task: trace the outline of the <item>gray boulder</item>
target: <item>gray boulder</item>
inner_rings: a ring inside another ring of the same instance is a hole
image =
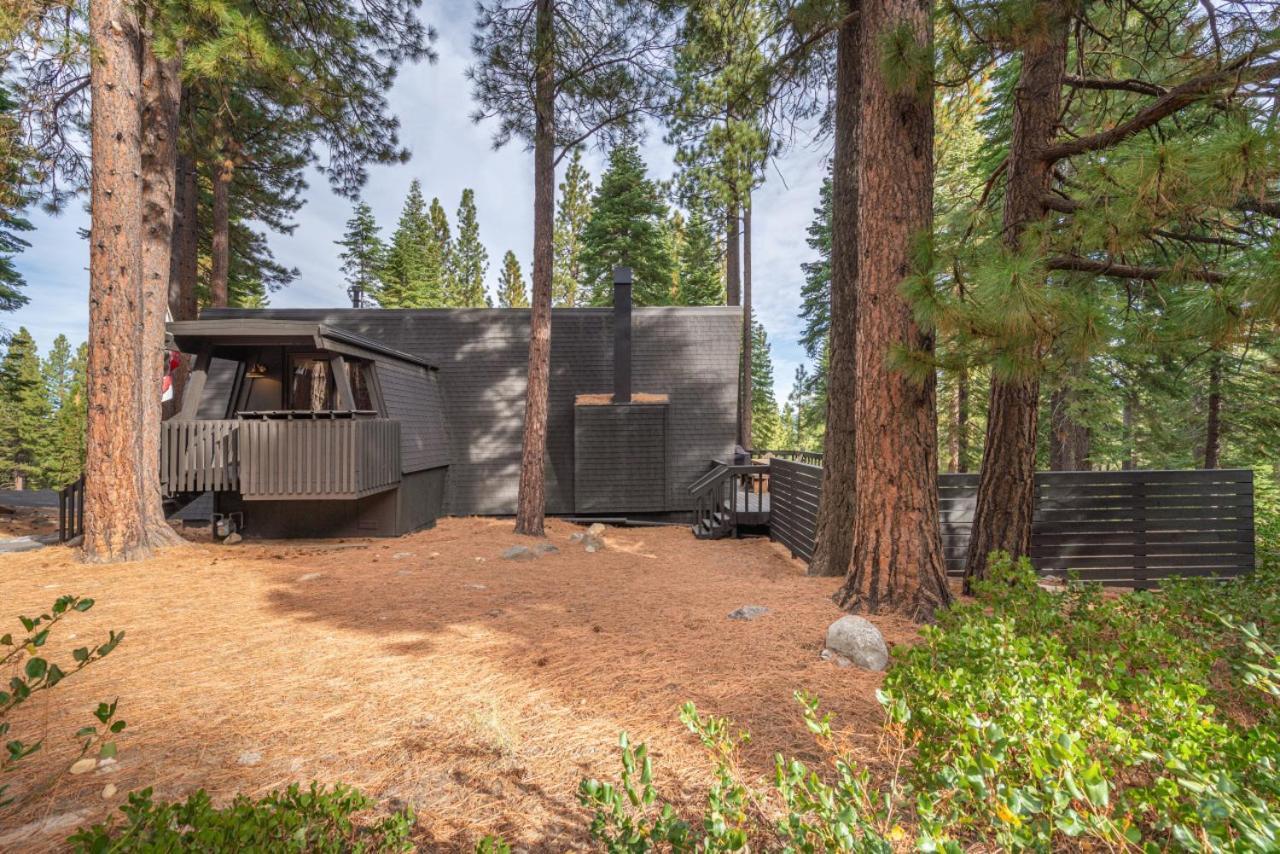
[[[502,559],[517,561],[527,561],[536,559],[537,555],[532,549],[522,545],[515,545],[505,550],[501,555]]]
[[[552,543],[537,543],[532,549],[536,555],[542,555],[558,553],[559,549]]]
[[[846,615],[837,620],[829,626],[826,636],[826,647],[835,654],[849,660],[854,665],[868,670],[879,671],[884,670],[888,662],[888,649],[881,633],[874,625],[867,620],[858,616]]]
[[[767,607],[758,605],[745,605],[728,614],[728,619],[735,620],[746,621],[753,620],[770,612]]]

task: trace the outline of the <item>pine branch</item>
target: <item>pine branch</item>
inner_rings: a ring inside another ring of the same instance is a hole
[[[1050,257],[1046,262],[1046,268],[1053,270],[1083,272],[1109,276],[1117,278],[1151,281],[1175,274],[1184,275],[1192,279],[1212,284],[1222,284],[1227,278],[1220,272],[1209,270],[1176,270],[1170,267],[1142,266],[1122,263],[1111,260],[1099,260],[1072,255]]]
[[[1154,96],[1162,96],[1167,94],[1169,90],[1161,86],[1134,78],[1122,79],[1084,77],[1075,76],[1068,76],[1063,80],[1066,85],[1074,88],[1098,91],[1125,91]]]
[[[1280,60],[1251,66],[1245,56],[1220,70],[1194,78],[1169,90],[1140,111],[1131,119],[1103,132],[1057,143],[1043,150],[1040,156],[1045,162],[1053,162],[1079,154],[1111,147],[1153,126],[1164,119],[1225,87],[1280,76]]]

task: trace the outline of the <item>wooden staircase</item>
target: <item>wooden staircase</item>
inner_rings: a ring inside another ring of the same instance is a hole
[[[738,536],[742,527],[767,525],[769,517],[769,498],[767,488],[769,466],[765,464],[731,464],[716,462],[708,472],[691,486],[689,491],[693,499],[693,523],[690,530],[698,539],[718,539]]]

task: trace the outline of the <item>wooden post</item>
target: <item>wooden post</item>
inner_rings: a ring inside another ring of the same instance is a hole
[[[177,416],[179,420],[194,420],[196,416],[202,396],[211,360],[211,346],[205,345],[198,354],[195,365],[192,370],[183,396],[182,407]]]

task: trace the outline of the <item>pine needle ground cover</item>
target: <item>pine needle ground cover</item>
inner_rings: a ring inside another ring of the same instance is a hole
[[[762,540],[698,542],[683,527],[607,530],[608,549],[589,555],[568,540],[579,527],[551,520],[548,536],[561,551],[525,563],[500,559],[504,549],[522,542],[506,520],[448,519],[432,530],[392,541],[215,545],[191,544],[144,563],[106,567],[81,565],[63,548],[6,556],[0,583],[3,620],[41,611],[62,592],[93,597],[97,605],[51,642],[54,658],[114,628],[127,634],[109,658],[60,685],[52,700],[23,710],[22,731],[48,733],[48,747],[31,758],[31,779],[42,779],[74,745],[70,737],[103,698],[119,698],[119,714],[128,721],[112,771],[65,776],[32,806],[0,817],[0,838],[25,824],[74,816],[74,822],[29,841],[0,843],[0,849],[42,850],[60,845],[76,827],[103,821],[135,790],[151,787],[155,801],[181,801],[203,787],[217,805],[228,805],[236,793],[258,800],[293,783],[346,784],[364,793],[388,813],[410,806],[418,818],[412,837],[426,851],[470,850],[487,833],[532,851],[580,850],[590,844],[591,812],[577,802],[580,780],[615,773],[619,731],[650,745],[663,793],[691,815],[701,808],[714,771],[679,720],[682,703],[735,720],[754,735],[739,760],[752,776],[772,774],[774,753],[820,759],[792,693],[801,689],[821,697],[866,762],[876,766],[883,715],[874,695],[883,677],[820,660],[823,630],[840,613],[830,601],[831,579],[812,579],[779,548]],[[917,632],[905,623],[876,619],[891,644],[914,641]],[[728,620],[728,613],[746,604],[764,604],[771,612],[753,621]]]

